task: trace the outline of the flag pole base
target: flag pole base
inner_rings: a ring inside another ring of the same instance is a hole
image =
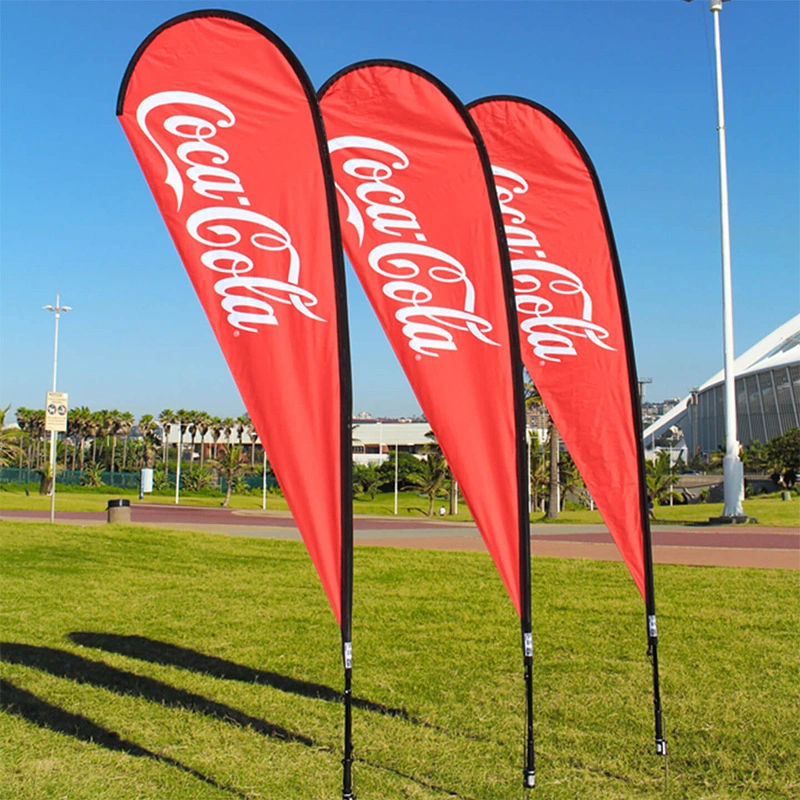
[[[535,788],[535,770],[525,769],[524,771],[523,784],[524,788],[529,789]]]
[[[665,739],[661,738],[656,738],[656,755],[665,757],[667,754],[667,744]]]

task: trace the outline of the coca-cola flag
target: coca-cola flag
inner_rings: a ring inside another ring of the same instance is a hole
[[[346,643],[350,640],[352,530],[350,433],[351,389],[343,268],[334,190],[314,88],[295,56],[275,34],[251,19],[230,12],[206,11],[179,16],[152,32],[132,58],[120,90],[117,113],[217,339],[315,565]]]
[[[645,594],[644,527],[647,521],[636,376],[629,322],[620,268],[606,207],[593,165],[573,133],[552,113],[532,102],[507,96],[476,101],[468,107],[483,137],[491,162],[510,254],[523,361],[611,533],[640,591]]]
[[[493,193],[489,166],[468,113],[454,95],[435,78],[411,65],[390,61],[370,61],[348,67],[327,82],[319,94],[339,201],[344,247],[463,493],[518,612],[522,615],[520,553],[521,540],[528,537],[527,504],[525,469],[521,372],[513,313],[509,303],[510,274],[502,241],[502,223]]]

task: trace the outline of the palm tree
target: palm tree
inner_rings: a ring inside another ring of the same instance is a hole
[[[200,467],[203,467],[205,447],[205,438],[211,427],[212,418],[207,412],[203,411],[198,413],[195,423],[195,427],[200,435]]]
[[[422,461],[422,467],[419,473],[408,474],[408,480],[419,486],[422,492],[428,496],[429,500],[428,517],[433,516],[435,497],[447,478],[448,468],[445,459],[441,454],[431,450]]]
[[[549,451],[549,496],[547,514],[547,519],[557,519],[559,511],[559,469],[560,437],[557,429],[541,397],[526,370],[524,385],[524,398],[526,410],[536,409],[547,414],[547,423]]]
[[[168,436],[171,426],[175,421],[175,413],[169,409],[164,409],[160,414],[158,420],[161,426],[162,432],[161,436],[163,453],[162,459],[164,466],[165,475],[168,471]]]
[[[120,413],[117,409],[109,410],[105,409],[100,412],[102,416],[102,428],[100,432],[106,441],[106,453],[110,443],[111,449],[110,459],[108,467],[109,472],[114,472],[115,453],[117,441],[116,435],[120,421]]]
[[[242,443],[244,430],[247,430],[250,423],[249,417],[245,414],[241,415],[234,420],[234,426],[237,432],[238,436],[238,442],[241,446]]]
[[[226,490],[226,496],[222,506],[228,508],[234,483],[247,469],[246,456],[244,455],[242,446],[238,444],[233,446],[229,444],[222,447],[222,453],[219,459],[214,460],[211,462],[226,481],[227,485]]]
[[[539,509],[540,503],[540,499],[543,499],[549,484],[549,478],[548,459],[545,455],[544,448],[538,437],[536,432],[532,430],[530,441],[530,457],[531,499],[533,508]]]
[[[69,413],[68,422],[68,426],[70,430],[75,431],[73,435],[77,438],[76,446],[73,450],[72,468],[74,471],[77,467],[77,450],[80,449],[80,468],[83,469],[84,461],[84,450],[85,440],[87,433],[87,423],[91,413],[90,409],[85,406],[79,406]]]
[[[145,414],[140,419],[138,425],[139,432],[144,443],[143,463],[145,467],[152,468],[155,460],[155,452],[152,446],[153,436],[157,426],[155,418],[150,414]]]
[[[31,412],[30,425],[30,429],[35,441],[35,467],[40,469],[42,461],[48,461],[42,452],[42,441],[45,431],[45,413],[44,409],[36,409]]]
[[[209,429],[211,433],[213,442],[212,449],[212,459],[217,457],[218,442],[223,432],[223,423],[220,417],[214,416],[209,418]]]
[[[560,510],[564,510],[565,505],[568,494],[584,498],[588,500],[588,493],[585,488],[582,478],[570,454],[565,451],[559,457]]]
[[[120,413],[117,428],[117,432],[124,435],[122,465],[121,470],[125,471],[127,456],[128,441],[130,433],[135,421],[134,415],[131,412],[127,411]]]
[[[672,497],[680,497],[680,493],[673,490],[673,486],[678,480],[676,470],[671,463],[671,454],[665,450],[658,452],[656,459],[646,462],[646,481],[649,498],[653,505],[652,515],[655,519],[655,507]]]
[[[353,479],[354,487],[357,485],[361,493],[366,495],[372,500],[374,498],[378,488],[385,480],[384,474],[373,464],[360,465],[355,463],[353,471]]]
[[[5,428],[5,417],[10,407],[10,405],[0,410],[0,467],[8,466],[14,458],[18,458],[23,451],[19,443],[23,435],[22,430],[17,428]]]
[[[255,426],[249,416],[250,415],[245,415],[247,420],[247,429],[251,444],[250,451],[251,449],[251,456],[250,460],[251,468],[255,468],[255,450],[258,440],[258,435]]]
[[[33,410],[25,407],[18,407],[16,411],[16,417],[19,428],[27,438],[27,464],[29,469],[31,465],[32,453],[32,444],[33,442],[31,430],[31,422]]]
[[[88,433],[92,440],[92,464],[97,464],[97,439],[103,430],[104,422],[104,412],[100,411],[95,411],[90,414],[86,425]]]
[[[222,432],[225,436],[226,444],[231,445],[231,435],[233,431],[236,424],[235,420],[229,417],[225,417],[221,422]]]
[[[449,465],[445,459],[446,471],[445,479],[449,479],[448,493],[449,507],[449,514],[452,515],[456,514],[457,495],[458,489],[456,480]],[[428,431],[425,435],[429,441],[422,449],[423,454],[432,454],[445,458],[433,431]]]

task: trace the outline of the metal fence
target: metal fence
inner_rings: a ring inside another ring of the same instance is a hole
[[[41,479],[41,473],[37,470],[26,468],[7,468],[0,468],[0,484],[38,484]],[[101,472],[100,478],[103,485],[112,488],[139,489],[140,472]],[[77,486],[82,484],[86,472],[78,470],[58,470],[56,478],[57,484]],[[261,490],[263,485],[263,477],[250,475],[239,478],[237,482],[251,490]],[[217,488],[224,493],[227,489],[227,481],[221,476],[213,476],[211,488]],[[277,480],[272,475],[268,475],[266,480],[267,488],[274,488],[278,486]],[[176,473],[167,473],[167,483],[174,488]],[[184,482],[185,472],[182,476],[182,488],[185,488]]]

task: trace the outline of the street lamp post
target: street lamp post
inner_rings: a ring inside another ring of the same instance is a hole
[[[57,373],[58,337],[59,320],[61,312],[70,312],[72,307],[60,305],[60,291],[57,291],[56,304],[44,306],[43,309],[54,312],[55,323],[52,380],[52,392],[56,393]],[[55,521],[56,466],[56,438],[57,434],[55,430],[51,430],[50,434],[50,465],[51,487],[51,496],[50,519],[51,523]]]
[[[396,442],[395,447],[394,493],[394,516],[398,515],[398,501],[399,490],[398,482],[399,472],[398,449],[398,444]]]
[[[726,144],[722,74],[720,23],[719,18],[724,0],[710,0],[710,10],[713,16],[715,49],[717,117],[721,224],[721,248],[723,303],[724,398],[726,451],[723,462],[724,505],[721,520],[730,522],[746,520],[742,505],[744,493],[743,466],[739,456],[740,445],[738,441],[736,411],[733,327],[731,264],[730,259],[730,236]]]
[[[739,445],[737,431],[735,385],[730,238],[726,146],[721,52],[720,23],[719,19],[723,0],[709,0],[714,23],[718,125],[721,221],[722,278],[723,290],[724,385],[725,409],[726,453],[723,461],[724,473],[724,498],[723,517],[733,519],[745,516],[742,506],[743,494],[743,466],[739,456]]]

